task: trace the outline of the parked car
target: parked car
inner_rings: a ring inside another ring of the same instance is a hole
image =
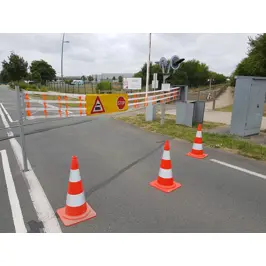
[[[73,80],[71,84],[72,85],[83,85],[84,83],[84,81],[82,80]]]

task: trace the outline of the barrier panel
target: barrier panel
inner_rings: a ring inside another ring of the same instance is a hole
[[[122,112],[128,110],[128,95],[126,94],[90,94],[86,95],[86,105],[87,109],[86,109],[88,117],[90,115],[91,115],[103,113],[111,113]]]

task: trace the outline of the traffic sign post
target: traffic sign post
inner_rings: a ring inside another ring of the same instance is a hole
[[[153,90],[158,89],[158,82],[157,77],[157,73],[154,73],[153,75],[152,86]]]

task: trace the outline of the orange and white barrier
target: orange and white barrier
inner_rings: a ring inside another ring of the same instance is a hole
[[[128,99],[129,104],[127,105],[130,107],[136,108],[141,107],[147,107],[148,103],[157,104],[159,100],[161,104],[162,103],[168,103],[171,101],[178,99],[180,96],[180,88],[173,88],[170,92],[160,91],[152,91],[148,92],[148,97],[145,96],[146,92],[132,93],[127,94],[132,97]]]
[[[68,116],[68,96],[64,96],[64,100],[66,101],[66,107],[65,114],[67,118]]]
[[[70,173],[68,188],[66,202],[66,206],[57,210],[57,213],[65,226],[70,226],[90,219],[96,217],[95,211],[90,207],[86,201],[79,169],[78,160],[76,156],[73,156],[72,159]]]
[[[202,126],[203,125],[199,124],[197,129],[196,136],[194,139],[194,140],[191,152],[187,153],[187,156],[194,157],[192,158],[202,159],[208,156],[208,154],[205,154],[203,150],[202,132]]]
[[[30,101],[28,93],[25,93],[25,100],[26,110],[26,114],[29,118],[31,116],[30,103]]]
[[[28,120],[36,119],[41,118],[54,118],[69,117],[86,116],[86,103],[85,99],[86,95],[64,94],[65,93],[46,92],[24,91],[25,99],[25,106],[26,116]],[[30,98],[29,95],[38,95],[41,99]],[[52,96],[57,99],[51,100],[47,100],[47,96]],[[43,112],[44,115],[36,115],[37,112]],[[35,103],[42,105],[42,107],[36,107]],[[78,107],[70,107],[69,104],[73,104]],[[76,113],[73,111],[78,111]],[[32,105],[29,104],[32,103]],[[83,106],[84,103],[84,108]]]
[[[26,118],[29,120],[43,118],[52,118],[71,117],[84,116],[88,115],[86,105],[86,95],[51,92],[24,91],[25,99],[25,108]],[[147,107],[149,103],[154,105],[158,103],[166,103],[174,100],[178,98],[180,94],[180,88],[172,88],[170,92],[160,91],[148,91],[148,97],[146,97],[146,92],[130,93],[128,95],[128,108],[138,108]],[[38,95],[41,99],[31,98],[30,99],[29,95]],[[47,100],[49,96],[56,99],[51,100]],[[37,103],[43,106],[39,106],[34,105],[36,103]],[[37,112],[43,112],[43,116],[39,113]]]
[[[181,187],[181,184],[174,181],[172,170],[172,166],[170,154],[170,145],[168,140],[165,142],[163,154],[161,161],[159,173],[157,178],[158,179],[151,182],[150,185],[164,192],[172,192],[172,191],[177,189],[177,188]]]

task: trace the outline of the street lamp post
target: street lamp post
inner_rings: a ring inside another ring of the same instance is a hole
[[[149,70],[150,67],[150,62],[151,46],[151,33],[149,33],[149,52],[147,66],[146,82],[146,100],[148,96],[149,77],[150,68]]]
[[[62,41],[61,56],[61,78],[63,82],[63,57],[64,47],[64,43],[69,43],[69,41],[65,41],[64,39],[65,35],[65,33],[63,33]]]

